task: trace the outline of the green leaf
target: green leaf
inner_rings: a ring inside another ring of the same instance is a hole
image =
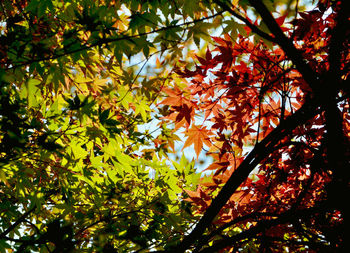
[[[27,84],[26,91],[25,93],[27,94],[28,104],[29,107],[34,107],[38,105],[37,96],[39,92],[39,88],[36,86],[38,85],[42,82],[41,81],[36,79],[29,79],[28,83]]]

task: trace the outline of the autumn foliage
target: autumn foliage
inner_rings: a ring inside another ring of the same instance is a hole
[[[178,75],[189,81],[182,92],[175,86],[173,90],[164,90],[170,96],[162,102],[172,107],[167,118],[175,122],[175,128],[183,127],[186,138],[185,147],[193,144],[198,157],[203,148],[207,155],[212,157],[214,162],[205,169],[210,173],[204,176],[196,191],[186,191],[196,213],[211,216],[212,222],[201,220],[190,236],[199,252],[213,252],[220,249],[233,250],[255,244],[262,251],[283,252],[287,246],[291,252],[304,251],[321,252],[345,247],[345,234],[348,229],[344,227],[348,209],[339,195],[348,196],[350,127],[348,77],[350,59],[349,50],[349,29],[345,34],[335,34],[342,17],[341,2],[333,3],[333,9],[326,8],[329,2],[320,2],[318,9],[300,13],[300,18],[293,20],[294,27],[284,23],[285,16],[274,20],[298,52],[311,72],[306,74],[310,76],[313,83],[308,83],[297,61],[278,33],[272,33],[273,46],[267,46],[263,40],[253,42],[252,38],[239,35],[233,40],[228,34],[221,38],[213,37],[215,44],[201,56],[196,56],[194,67],[177,69]],[[331,55],[332,51],[337,51],[337,58]],[[197,236],[203,232],[208,229],[205,236]],[[333,154],[338,161],[332,161]],[[340,48],[333,48],[337,44]]]
[[[350,0],[297,1],[293,0],[126,0],[17,0],[1,0],[0,8],[0,252],[224,252],[349,252],[349,197],[350,149],[349,76]],[[197,168],[205,163],[204,172]]]

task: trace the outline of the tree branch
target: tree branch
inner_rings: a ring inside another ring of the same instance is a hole
[[[226,223],[217,229],[211,232],[209,235],[203,236],[200,238],[198,243],[196,246],[196,251],[193,252],[198,252],[209,240],[220,233],[224,230],[240,222],[244,221],[248,219],[253,219],[263,217],[276,217],[279,215],[274,213],[257,212],[253,212],[244,216],[238,217],[231,221],[227,223]]]
[[[228,5],[224,3],[219,0],[213,1],[218,5],[224,10],[228,12],[233,16],[245,23],[254,33],[267,40],[272,42],[277,43],[275,38],[274,38],[268,34],[259,29],[258,27],[253,24],[246,18],[245,18],[237,13],[233,10]]]
[[[183,252],[199,239],[222,208],[241,184],[245,181],[253,169],[265,158],[269,155],[279,141],[296,127],[301,124],[302,124],[318,113],[316,101],[312,100],[308,100],[304,104],[297,112],[290,116],[284,121],[259,143],[254,148],[235,171],[234,171],[230,177],[204,214],[190,234],[186,236],[182,242],[175,247],[169,250],[168,252]]]
[[[341,67],[342,51],[348,49],[344,47],[344,42],[348,39],[346,36],[349,25],[350,1],[343,0],[338,8],[337,15],[335,19],[335,26],[331,32],[331,38],[329,48],[329,70],[324,79],[322,96],[325,101],[323,105],[325,112],[326,129],[327,133],[326,138],[326,151],[328,163],[332,173],[332,181],[327,187],[327,193],[332,205],[339,209],[344,217],[344,231],[341,232],[344,236],[349,233],[350,220],[350,207],[343,200],[342,196],[350,194],[349,183],[350,175],[349,150],[347,149],[348,141],[343,130],[343,119],[336,99],[339,91],[342,86],[342,82],[350,82],[342,80]],[[343,247],[350,249],[350,242],[345,239]]]
[[[218,252],[219,250],[229,246],[241,240],[248,239],[256,235],[257,234],[262,232],[267,229],[280,224],[284,224],[297,219],[300,218],[308,217],[316,212],[325,211],[327,210],[327,203],[323,203],[317,206],[302,210],[297,211],[293,210],[288,211],[280,215],[277,219],[267,220],[260,221],[257,225],[234,236],[220,240],[212,246],[204,249],[199,252],[204,253]]]
[[[111,43],[120,41],[125,40],[129,40],[149,35],[163,31],[173,29],[184,26],[186,26],[207,20],[208,20],[217,16],[221,15],[224,11],[222,11],[213,15],[199,19],[194,20],[175,25],[172,25],[153,30],[153,31],[141,33],[139,34],[119,37],[113,38],[108,38],[102,39],[96,42],[89,45],[84,44],[82,47],[66,52],[58,54],[51,56],[44,57],[39,59],[34,59],[20,64],[14,65],[5,69],[6,70],[12,69],[16,69],[16,68],[37,62],[39,62],[49,60],[54,60],[64,56],[72,54],[90,49],[94,47],[101,46]]]
[[[0,234],[0,238],[5,238],[8,233],[9,233],[29,216],[36,208],[36,206],[33,207],[26,212],[20,217],[10,226],[4,231]]]
[[[256,10],[261,16],[263,21],[267,26],[271,32],[275,37],[277,44],[280,46],[287,56],[293,63],[304,79],[313,90],[316,91],[320,89],[319,84],[319,78],[315,72],[310,66],[304,59],[300,51],[296,49],[292,42],[283,32],[272,15],[267,8],[262,2],[261,0],[249,0],[250,3]]]

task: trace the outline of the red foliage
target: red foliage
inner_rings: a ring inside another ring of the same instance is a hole
[[[208,237],[206,242],[199,243],[199,248],[209,240],[216,240],[223,243],[230,239],[215,238],[224,228],[234,225],[249,234],[243,238],[254,239],[259,247],[268,247],[280,253],[283,242],[293,250],[301,250],[306,239],[308,247],[321,250],[330,245],[340,247],[344,241],[341,233],[330,236],[330,232],[341,228],[346,209],[341,205],[332,205],[330,185],[348,172],[336,172],[336,165],[332,164],[329,139],[331,134],[327,117],[327,107],[325,98],[335,99],[337,103],[336,109],[341,113],[343,129],[337,129],[341,134],[345,147],[342,166],[349,164],[349,90],[343,84],[347,81],[350,59],[348,50],[349,36],[343,41],[339,56],[340,68],[333,87],[328,84],[327,88],[320,92],[323,87],[311,87],[290,60],[290,55],[276,46],[268,48],[262,41],[254,45],[250,39],[240,35],[234,42],[227,36],[220,38],[214,37],[215,45],[213,51],[208,49],[204,57],[197,57],[198,62],[194,70],[183,69],[176,72],[189,80],[187,95],[177,92],[174,96],[168,92],[170,96],[163,103],[171,106],[170,113],[178,116],[172,118],[177,124],[186,118],[186,128],[192,127],[185,132],[187,139],[185,147],[193,143],[198,156],[204,142],[211,150],[206,154],[213,156],[214,162],[205,170],[212,171],[211,181],[205,180],[195,193],[187,192],[193,205],[199,213],[205,213],[208,207],[208,196],[214,198],[237,168],[248,157],[243,151],[244,147],[257,148],[256,159],[263,157],[254,170],[242,183],[221,209],[210,227],[213,235]],[[318,77],[325,78],[318,83],[325,83],[331,67],[329,52],[332,46],[332,34],[337,22],[338,8],[326,15],[324,10],[330,6],[331,1],[320,1],[321,9],[299,14],[300,18],[294,21],[295,29],[284,29],[295,46]],[[306,120],[301,120],[288,132],[283,124],[311,100],[316,104],[313,108],[316,112]],[[256,143],[264,143],[264,138],[278,127],[282,128],[280,138],[271,146],[265,144],[266,150],[258,149]],[[194,115],[204,115],[204,126],[195,126]],[[244,243],[233,236],[230,242],[232,247],[243,247]],[[276,21],[279,26],[283,25],[285,17],[280,17]],[[250,234],[250,227],[256,228],[257,232]],[[206,129],[199,134],[192,129]],[[315,210],[311,214],[302,210]],[[258,229],[265,223],[267,228]],[[350,34],[348,28],[345,33]]]

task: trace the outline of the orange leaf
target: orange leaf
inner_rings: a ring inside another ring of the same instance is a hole
[[[231,200],[233,200],[235,202],[239,202],[241,204],[245,204],[249,203],[252,197],[252,195],[249,190],[245,190],[247,191],[237,191],[231,196]]]
[[[209,136],[211,133],[210,131],[205,128],[207,127],[201,127],[193,125],[190,129],[188,129],[185,133],[188,137],[185,143],[183,148],[185,148],[193,144],[194,144],[194,148],[197,155],[197,160],[200,153],[204,143],[206,145],[209,147],[211,146],[211,142],[210,141]]]

